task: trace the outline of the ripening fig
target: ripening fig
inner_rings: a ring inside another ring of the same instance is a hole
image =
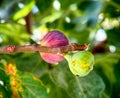
[[[62,33],[58,31],[51,31],[49,32],[44,36],[42,40],[40,40],[40,44],[43,46],[49,46],[51,47],[54,46],[52,47],[57,46],[65,46],[69,44],[67,39],[65,35]],[[40,53],[42,58],[44,58],[42,59],[49,63],[54,64],[56,64],[62,61],[64,58],[63,56],[59,54],[45,53]]]
[[[86,75],[93,69],[94,61],[94,56],[92,55],[93,54],[87,51],[82,51],[72,54],[67,54],[64,56],[68,62],[69,66],[69,67],[71,71],[74,75],[77,75],[81,77]]]

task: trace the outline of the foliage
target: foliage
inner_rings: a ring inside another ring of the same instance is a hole
[[[119,39],[120,33],[120,18],[119,20],[120,14],[120,0],[46,0],[48,1],[42,0],[1,0],[0,3],[0,46],[8,45],[12,44],[17,45],[32,44],[37,42],[42,36],[46,34],[46,31],[53,30],[58,30],[64,33],[68,38],[70,43],[74,42],[82,44],[87,43],[91,45],[89,51],[93,52],[95,57],[95,65],[92,72],[90,72],[87,76],[83,77],[74,76],[69,69],[68,64],[65,60],[57,65],[50,65],[42,60],[39,53],[27,53],[5,54],[0,54],[0,98],[81,98],[120,98],[120,70],[120,37]],[[26,17],[28,17],[31,19],[28,21],[32,21],[30,26],[27,26],[26,21]],[[33,34],[30,35],[28,29],[32,30]],[[32,13],[31,17],[28,13]],[[103,34],[107,36],[102,36]],[[54,5],[57,4],[57,6]]]

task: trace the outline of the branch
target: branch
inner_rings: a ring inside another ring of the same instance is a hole
[[[26,29],[29,34],[32,34],[31,27],[33,22],[32,19],[32,12],[31,12],[25,17],[26,25]]]
[[[87,44],[80,45],[75,43],[71,43],[73,44],[65,46],[53,47],[42,46],[39,44],[26,45],[22,46],[16,46],[12,45],[8,46],[0,47],[0,54],[8,54],[13,53],[28,52],[40,52],[49,53],[58,54],[62,54],[67,53],[73,51],[79,51],[88,49],[89,45]]]

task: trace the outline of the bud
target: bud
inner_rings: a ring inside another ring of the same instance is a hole
[[[58,46],[65,46],[69,44],[67,39],[65,35],[62,33],[58,31],[51,31],[49,32],[44,36],[42,40],[40,40],[40,44],[43,46],[47,46],[51,47]],[[44,58],[42,59],[49,63],[54,64],[56,64],[62,61],[64,58],[61,54],[57,54],[47,53],[40,53],[42,58]]]

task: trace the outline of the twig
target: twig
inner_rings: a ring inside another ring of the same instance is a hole
[[[29,34],[32,34],[31,28],[33,23],[32,18],[32,12],[31,12],[26,16],[25,17],[26,25],[26,29]]]
[[[79,51],[88,49],[89,45],[87,44],[80,45],[75,43],[71,43],[73,44],[65,46],[53,47],[42,46],[39,44],[26,45],[22,46],[16,46],[12,45],[8,46],[0,47],[0,54],[8,54],[13,53],[28,52],[40,52],[49,53],[58,54],[62,54],[67,53],[73,51]]]

